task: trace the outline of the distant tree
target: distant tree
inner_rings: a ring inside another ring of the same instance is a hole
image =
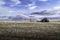
[[[44,18],[40,21],[43,22],[49,22],[48,18]]]
[[[34,20],[31,18],[33,18],[35,17],[31,15],[29,16],[30,18],[30,22]]]

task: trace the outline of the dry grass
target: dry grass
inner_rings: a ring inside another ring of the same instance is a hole
[[[11,37],[13,37],[18,38],[15,40],[23,38],[31,38],[29,39],[33,38],[37,40],[38,39],[44,39],[42,38],[46,39],[50,39],[48,38],[53,39],[60,39],[60,23],[56,22],[55,23],[53,22],[46,23],[38,22],[27,22],[13,21],[3,21],[5,22],[1,21],[0,24],[0,37],[4,37],[6,39],[5,37],[9,37],[11,40]],[[14,38],[12,38],[12,39],[13,39]]]

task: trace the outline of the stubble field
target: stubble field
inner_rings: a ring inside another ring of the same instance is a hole
[[[44,22],[26,22],[14,21],[15,22],[11,21],[0,21],[0,40],[59,40],[60,38],[60,22],[46,22],[48,23]]]

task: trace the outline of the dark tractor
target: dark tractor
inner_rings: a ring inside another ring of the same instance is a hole
[[[44,18],[40,21],[43,22],[48,22],[50,21],[46,18]]]

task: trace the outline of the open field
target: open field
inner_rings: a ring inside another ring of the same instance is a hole
[[[3,21],[5,22],[1,21],[0,22],[0,40],[46,40],[44,39],[49,40],[53,40],[51,39],[55,40],[59,40],[60,38],[60,22],[48,22],[46,23],[42,22],[44,23],[40,22],[27,22],[13,21]]]

